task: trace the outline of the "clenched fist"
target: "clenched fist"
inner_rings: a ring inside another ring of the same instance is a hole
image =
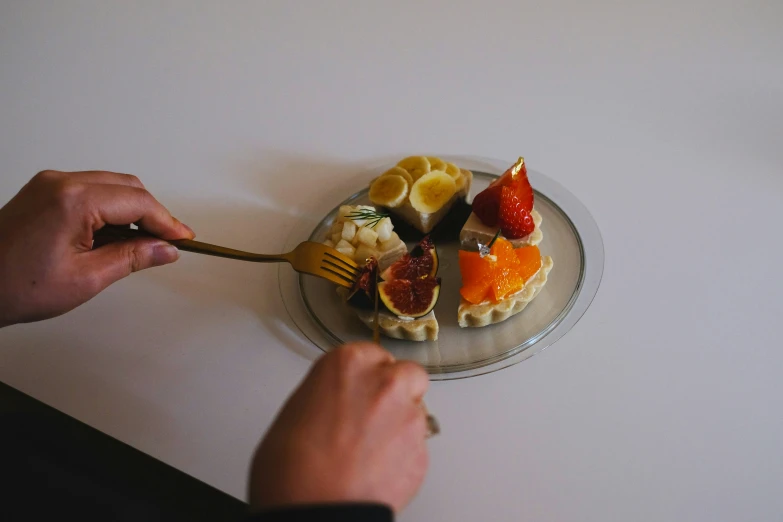
[[[421,485],[428,465],[426,413],[421,402],[430,382],[423,368],[413,362],[397,362],[387,351],[372,343],[355,343],[338,348],[322,357],[284,406],[258,449],[252,466],[249,495],[251,507],[259,509],[290,505],[364,502],[384,504],[398,512],[407,505]]]

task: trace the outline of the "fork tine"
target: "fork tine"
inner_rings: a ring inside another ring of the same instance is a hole
[[[328,250],[324,252],[324,257],[331,261],[335,261],[339,262],[339,265],[344,265],[350,271],[359,273],[358,264],[349,257],[337,251]]]
[[[353,285],[353,279],[341,274],[334,272],[328,268],[321,266],[318,273],[314,274],[346,288],[351,288]]]
[[[327,258],[322,260],[322,268],[328,266],[332,270],[345,276],[349,277],[352,281],[358,277],[359,271],[357,270],[350,270],[341,265],[339,265]]]

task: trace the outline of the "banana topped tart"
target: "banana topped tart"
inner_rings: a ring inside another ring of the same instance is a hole
[[[351,289],[339,288],[338,292],[361,321],[370,329],[374,329],[374,315],[375,293],[378,292],[379,302],[378,324],[380,333],[388,337],[413,341],[433,341],[438,339],[439,327],[433,309],[439,297],[441,281],[437,276],[438,266],[437,252],[431,239],[427,236],[409,252],[405,254],[385,269],[381,269],[376,258],[369,258],[363,267],[361,274]]]
[[[458,199],[467,197],[473,178],[472,172],[433,156],[410,156],[402,160],[394,167],[384,173],[370,184],[369,196],[372,203],[385,208],[426,235],[443,219]]]
[[[488,244],[497,234],[511,242],[514,248],[538,244],[544,239],[541,230],[542,217],[534,208],[534,193],[529,181],[524,158],[520,157],[503,175],[491,183],[489,187],[475,196],[472,203],[472,213],[460,232],[460,241],[463,249],[477,250],[479,244]]]

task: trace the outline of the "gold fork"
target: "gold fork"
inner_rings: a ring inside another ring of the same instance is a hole
[[[380,346],[379,312],[379,295],[378,284],[380,283],[379,270],[376,269],[376,276],[375,280],[376,286],[374,301],[373,330],[373,342]],[[435,416],[431,414],[423,400],[420,405],[426,417],[426,424],[427,430],[426,437],[430,438],[439,434],[440,432],[440,426]]]
[[[232,259],[264,263],[287,262],[298,272],[309,274],[326,279],[341,286],[350,288],[360,272],[357,264],[352,259],[330,247],[316,242],[306,241],[299,244],[292,252],[276,255],[270,255],[247,252],[192,240],[165,240],[181,250],[191,252]],[[109,225],[94,233],[96,246],[108,242],[143,237],[155,237],[141,230]]]

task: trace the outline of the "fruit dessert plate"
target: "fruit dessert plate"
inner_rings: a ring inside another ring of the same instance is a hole
[[[463,283],[461,301],[456,311],[459,327],[482,327],[504,321],[522,311],[538,294],[545,284],[553,265],[551,257],[542,258],[536,245],[544,238],[540,229],[541,217],[537,214],[538,226],[532,215],[534,195],[522,157],[501,177],[477,195],[473,203],[471,217],[477,216],[486,227],[496,226],[492,241],[485,243],[486,232],[469,234],[479,252],[459,252],[459,261]],[[325,242],[365,266],[362,273],[349,292],[341,290],[346,303],[368,327],[373,328],[375,317],[372,311],[377,293],[384,308],[377,318],[380,332],[389,337],[416,341],[437,340],[439,328],[433,310],[440,294],[441,280],[437,278],[438,256],[432,240],[427,236],[409,253],[403,255],[392,219],[372,206],[347,206],[340,209],[337,220],[330,230],[332,235]],[[404,159],[373,181],[369,190],[369,199],[421,231],[429,231],[448,214],[455,202],[468,195],[473,174],[437,157],[413,156]],[[463,226],[460,237],[464,247],[471,228]],[[455,180],[461,180],[459,191]]]
[[[307,214],[325,217],[318,223],[305,216],[295,225],[287,244],[298,244],[303,238],[332,244],[361,264],[374,257],[378,266],[366,265],[367,282],[338,293],[332,283],[280,269],[280,288],[286,310],[302,333],[317,346],[326,351],[341,343],[366,340],[373,325],[372,309],[366,305],[373,293],[369,281],[378,282],[379,325],[385,338],[383,346],[399,359],[412,360],[424,366],[434,379],[453,379],[486,373],[519,362],[552,344],[572,327],[587,308],[597,290],[603,267],[603,247],[597,225],[583,205],[563,187],[538,172],[523,170],[524,162],[515,162],[516,169],[508,169],[508,162],[462,157],[439,158],[416,156],[373,171],[372,182],[356,184],[358,191],[338,205],[324,199]],[[411,203],[411,187],[424,178],[418,189],[433,186],[433,194],[424,196],[424,201],[447,201],[435,212],[423,212],[414,219],[399,209]],[[490,187],[497,196],[497,223],[480,230],[470,224],[485,211],[468,203]],[[457,173],[471,189],[445,197],[424,176],[433,172]],[[405,196],[376,184],[380,178],[391,177]],[[426,236],[436,248],[431,256],[421,255],[432,249],[419,245]],[[532,204],[524,181],[528,182],[533,195]],[[474,236],[462,242],[466,231]],[[427,234],[420,230],[432,226]]]

